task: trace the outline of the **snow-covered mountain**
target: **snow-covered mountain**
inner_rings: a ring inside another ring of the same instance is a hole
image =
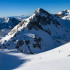
[[[57,15],[58,16],[51,14],[44,10],[40,8],[41,9],[37,9],[33,15],[27,19],[25,19],[13,28],[10,32],[9,31],[9,30],[8,29],[4,29],[0,31],[0,34],[6,34],[7,32],[5,31],[8,31],[9,33],[8,32],[8,35],[0,40],[0,70],[70,70],[70,23],[70,19],[64,18],[63,17],[65,17],[69,15],[70,14],[65,15],[61,17],[60,15],[58,15],[59,14],[60,14],[60,11]],[[1,22],[6,23],[10,22],[9,21],[8,18],[4,18],[6,19],[0,22],[3,23]],[[24,53],[25,53],[40,53],[38,54],[31,55],[25,54]],[[23,53],[18,53],[20,52],[18,51],[23,52],[25,52]],[[48,50],[49,50],[51,51],[47,51]],[[38,52],[43,52],[41,53]],[[68,41],[69,43],[67,43]],[[55,47],[59,47],[57,48]],[[54,49],[52,48],[54,48],[56,49]],[[50,49],[52,49],[52,50],[50,50]],[[68,44],[65,44],[66,43]],[[63,44],[65,45],[62,45]],[[15,64],[12,64],[13,63]]]
[[[6,17],[4,18],[0,18],[0,29],[3,29],[12,28],[21,22],[22,21],[20,21],[15,18],[10,17]]]
[[[57,15],[63,19],[70,20],[70,10],[65,10],[60,12],[59,12],[55,15]]]
[[[13,49],[15,48],[20,51],[26,53],[37,53],[46,51],[57,47],[70,41],[70,22],[69,24],[67,20],[63,20],[57,16],[54,15],[49,13],[46,11],[40,8],[38,9],[37,9],[33,15],[27,19],[25,19],[11,30],[6,37],[2,38],[0,41],[1,45],[0,43],[0,48],[4,49],[5,48],[9,49]]]
[[[26,16],[22,15],[23,16],[16,16],[6,17],[0,18],[0,29],[11,28],[15,27],[16,25],[22,21],[24,20],[22,19],[25,19],[29,17],[30,16]]]

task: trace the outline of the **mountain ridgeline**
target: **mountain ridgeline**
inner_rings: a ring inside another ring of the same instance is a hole
[[[0,18],[0,29],[3,29],[12,28],[18,24],[20,23],[20,21],[16,19],[11,17],[6,17],[8,18]]]
[[[5,48],[10,49],[17,49],[17,50],[25,53],[29,53],[33,54],[34,53],[38,53],[50,50],[66,43],[70,41],[70,20],[63,19],[54,14],[51,14],[41,8],[40,8],[36,10],[32,16],[26,19],[25,19],[13,28],[8,34],[8,35],[0,40],[0,48],[3,49]]]

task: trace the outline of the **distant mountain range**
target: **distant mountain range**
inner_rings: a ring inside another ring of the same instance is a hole
[[[0,29],[12,28],[17,25],[17,24],[21,22],[21,21],[18,20],[14,18],[9,17],[7,18],[0,18]]]
[[[14,18],[18,19],[19,21],[23,21],[22,20],[30,17],[30,15],[28,16],[23,15],[21,16],[11,16]]]
[[[24,19],[28,18],[30,16],[11,16],[13,17],[8,17],[0,18],[0,29],[11,28],[12,28],[18,24]]]
[[[33,15],[26,19],[25,19],[22,21],[11,30],[5,37],[0,40],[0,48],[3,49],[5,48],[10,49],[17,49],[19,51],[26,53],[33,53],[31,54],[36,53],[44,52],[45,51],[50,50],[64,44],[70,41],[70,12],[69,10],[65,10],[60,12],[56,14],[51,14],[41,8],[40,8],[36,10]]]

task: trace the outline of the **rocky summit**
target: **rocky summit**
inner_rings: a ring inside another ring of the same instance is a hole
[[[66,43],[70,41],[70,20],[62,19],[61,17],[57,16],[54,14],[50,14],[50,13],[46,11],[41,8],[40,8],[36,10],[33,15],[26,19],[25,19],[13,28],[5,37],[0,40],[0,48],[2,49],[6,48],[7,49],[17,49],[17,50],[22,52],[25,53],[32,53],[30,54],[43,52],[49,50],[50,50]]]

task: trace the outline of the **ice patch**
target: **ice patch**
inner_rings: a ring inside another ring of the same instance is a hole
[[[27,33],[25,35],[32,38],[35,38],[35,34]]]

